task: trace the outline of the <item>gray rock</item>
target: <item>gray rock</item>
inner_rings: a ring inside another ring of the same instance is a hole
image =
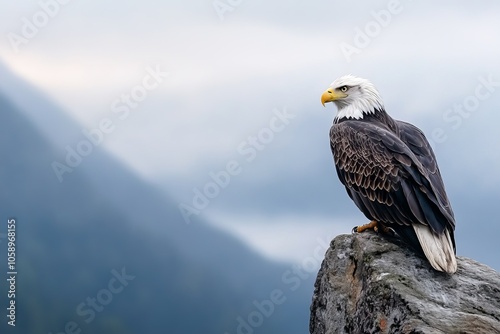
[[[500,274],[485,265],[464,257],[458,257],[458,269],[454,276],[435,271],[425,259],[417,255],[393,238],[388,238],[369,232],[358,234],[337,236],[331,243],[317,277],[311,308],[310,334],[356,333],[437,333],[441,334],[462,333],[500,333]]]

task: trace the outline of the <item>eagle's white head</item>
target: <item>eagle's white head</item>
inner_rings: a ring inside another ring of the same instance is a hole
[[[377,90],[371,82],[365,79],[350,75],[346,75],[336,79],[324,93],[321,97],[321,101],[323,105],[328,102],[334,102],[339,109],[335,118],[338,120],[343,118],[352,119],[361,119],[364,115],[374,113],[378,110],[383,110],[384,108],[382,100]]]

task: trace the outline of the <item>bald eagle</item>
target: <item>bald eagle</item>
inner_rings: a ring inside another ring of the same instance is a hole
[[[457,271],[456,252],[454,236],[455,220],[432,148],[421,130],[411,124],[391,118],[385,110],[383,102],[378,92],[372,83],[365,79],[349,75],[336,79],[321,97],[321,103],[334,102],[338,109],[330,133],[330,144],[338,176],[349,196],[371,223],[356,227],[352,230],[359,233],[371,227],[377,230],[392,230],[406,243],[418,252],[423,253],[434,269],[452,274]]]

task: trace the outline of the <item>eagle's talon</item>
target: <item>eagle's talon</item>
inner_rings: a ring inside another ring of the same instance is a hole
[[[354,226],[351,231],[352,234],[353,232],[353,234],[358,232],[358,226]]]
[[[378,230],[378,226],[377,228],[378,222],[376,221],[372,221],[368,223],[360,226],[356,226],[355,228],[357,233],[361,233],[367,230],[371,230],[369,229],[375,230],[376,233]]]

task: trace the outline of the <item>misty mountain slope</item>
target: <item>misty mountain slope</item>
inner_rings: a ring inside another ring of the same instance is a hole
[[[225,234],[211,229],[200,221],[185,226],[175,205],[165,198],[156,189],[140,180],[115,160],[98,149],[60,184],[55,176],[51,164],[61,151],[50,144],[10,101],[0,95],[0,153],[3,159],[0,182],[1,221],[13,216],[17,219],[18,248],[18,295],[18,325],[15,329],[20,333],[61,332],[69,321],[73,321],[84,331],[95,333],[209,333],[236,332],[238,316],[245,318],[256,309],[252,302],[267,298],[274,289],[291,290],[280,280],[287,267],[262,259]],[[299,290],[287,294],[287,300],[259,328],[259,333],[302,333],[307,325],[307,314],[311,285],[305,282]],[[94,318],[90,319],[91,309],[85,302],[107,287],[114,273],[122,270],[134,277],[100,312],[94,312]],[[0,267],[5,268],[6,260],[3,255],[0,259]],[[6,296],[2,293],[1,306],[6,307]],[[4,254],[6,245],[3,238],[0,248]],[[0,234],[6,232],[3,224]]]
[[[94,146],[91,154],[83,158],[81,164],[70,173],[63,173],[63,185],[72,189],[83,186],[75,175],[85,176],[85,184],[92,184],[106,200],[108,206],[114,206],[134,222],[140,222],[135,228],[143,228],[150,232],[158,233],[165,232],[164,237],[182,249],[185,255],[203,264],[207,262],[206,258],[218,258],[222,260],[210,266],[220,266],[219,270],[225,271],[244,261],[248,265],[230,272],[234,279],[238,279],[242,285],[256,274],[253,270],[254,264],[262,265],[262,261],[251,252],[245,252],[245,257],[234,249],[242,248],[239,241],[229,237],[224,233],[218,233],[204,223],[202,219],[193,216],[193,224],[185,225],[176,203],[165,199],[165,191],[156,189],[139,178],[106,151]],[[27,117],[41,134],[55,144],[43,165],[44,169],[50,170],[40,188],[42,192],[49,186],[53,186],[54,192],[45,194],[49,197],[62,189],[51,184],[53,182],[58,183],[57,177],[51,166],[54,161],[65,163],[67,152],[64,147],[69,146],[75,149],[79,142],[86,139],[82,133],[82,127],[68,116],[55,104],[34,87],[16,76],[0,62],[0,88],[5,90],[10,102],[19,108],[19,112]],[[101,200],[96,200],[88,206],[100,205]],[[75,193],[71,198],[65,198],[64,201],[74,202]],[[141,196],[145,191],[151,196]],[[207,232],[212,237],[206,238]],[[56,207],[61,211],[60,204]],[[219,236],[224,242],[218,241]]]
[[[80,134],[81,128],[79,125],[67,117],[63,117],[63,110],[59,107],[53,104],[41,91],[13,73],[7,66],[0,61],[0,90],[9,100],[14,106],[18,107],[20,112],[26,115],[28,118],[52,144],[71,141],[75,136]]]

